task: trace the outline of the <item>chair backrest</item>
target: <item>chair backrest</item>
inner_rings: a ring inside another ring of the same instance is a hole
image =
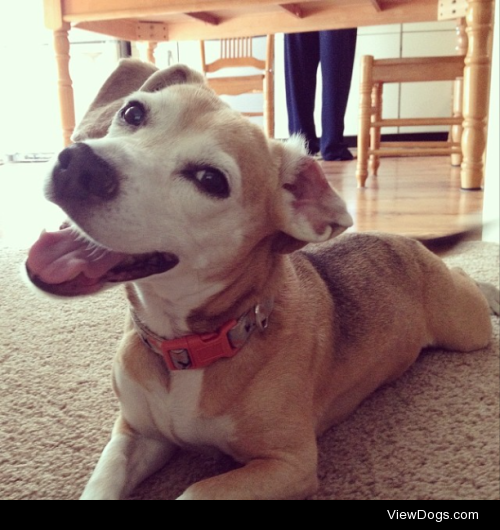
[[[389,83],[414,82],[443,81],[453,80],[463,76],[465,58],[461,56],[427,57],[386,59],[374,60],[372,56],[367,56],[371,58],[373,71],[372,78],[374,82]]]
[[[205,41],[201,41],[201,48],[202,68],[207,78],[208,84],[220,95],[237,95],[246,93],[265,92],[272,89],[274,60],[274,35],[267,35],[266,60],[260,60],[253,56],[253,37],[221,39],[219,57],[212,62],[207,63],[206,56]],[[215,76],[210,75],[224,69],[250,67],[259,70],[251,75]]]
[[[255,58],[253,54],[253,37],[243,37],[241,38],[220,39],[220,58],[211,63],[206,63],[205,41],[201,41],[201,46],[202,66],[205,74],[213,73],[225,68],[240,67],[253,67],[259,70],[266,70],[266,61]]]
[[[253,48],[254,38],[249,37],[226,39],[221,39],[219,57],[210,63],[206,62],[206,41],[201,41],[201,49],[202,69],[207,79],[208,85],[219,95],[225,95],[232,96],[251,93],[264,93],[264,107],[263,112],[243,112],[244,115],[251,117],[264,116],[264,126],[269,137],[274,137],[274,35],[266,35],[266,57],[264,61],[255,57]],[[243,67],[252,67],[258,71],[250,75],[236,75],[228,76],[226,71],[223,77],[211,75],[224,69]]]

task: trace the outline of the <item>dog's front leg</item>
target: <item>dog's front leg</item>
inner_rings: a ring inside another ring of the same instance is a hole
[[[111,439],[104,450],[94,471],[83,493],[81,500],[117,500],[127,497],[138,484],[166,464],[176,450],[176,446],[165,439],[148,438],[134,431],[119,417],[115,425]]]
[[[257,459],[250,462],[242,468],[196,483],[188,488],[178,500],[278,500],[303,499],[313,494],[318,489],[317,468],[316,463],[311,461],[312,455],[308,455],[305,462],[292,461],[276,459]]]

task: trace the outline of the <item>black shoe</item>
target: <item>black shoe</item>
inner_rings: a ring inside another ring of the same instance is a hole
[[[328,153],[327,155],[323,154],[323,160],[328,161],[351,161],[355,158],[354,157],[350,151],[346,148],[342,148],[337,151],[338,152]]]
[[[309,156],[313,156],[314,157],[320,153],[320,151],[319,140],[310,140],[312,141],[307,141],[307,143],[306,144]]]

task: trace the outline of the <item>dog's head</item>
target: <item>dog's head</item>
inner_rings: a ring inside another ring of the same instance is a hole
[[[131,281],[168,272],[180,264],[199,270],[223,270],[237,257],[249,252],[265,239],[273,241],[273,252],[288,252],[311,242],[326,241],[353,224],[343,201],[329,186],[319,165],[306,155],[301,141],[297,138],[286,144],[268,140],[262,131],[224,103],[206,85],[201,75],[181,65],[162,71],[135,61],[123,61],[106,83],[75,134],[76,143],[60,153],[50,172],[46,188],[47,197],[68,213],[72,226],[57,233],[44,234],[30,252],[27,267],[31,279],[39,287],[54,294],[69,296],[94,293],[108,284]]]

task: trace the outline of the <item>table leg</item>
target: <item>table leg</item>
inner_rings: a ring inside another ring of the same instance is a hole
[[[69,24],[65,24],[62,29],[54,31],[54,45],[57,62],[58,74],[58,83],[61,121],[62,125],[64,146],[71,145],[71,137],[75,128],[75,115],[73,85],[70,73],[70,61]]]
[[[480,189],[483,183],[484,171],[484,156],[486,145],[486,128],[490,75],[490,38],[492,27],[493,0],[468,0],[467,13],[466,19],[467,23],[468,49],[465,61],[464,78],[464,105],[463,109],[464,121],[464,127],[462,137],[462,145],[463,159],[461,171],[461,188],[469,190]]]
[[[147,61],[154,65],[156,64],[156,61],[155,52],[158,46],[158,42],[150,41],[148,41],[147,48]]]

